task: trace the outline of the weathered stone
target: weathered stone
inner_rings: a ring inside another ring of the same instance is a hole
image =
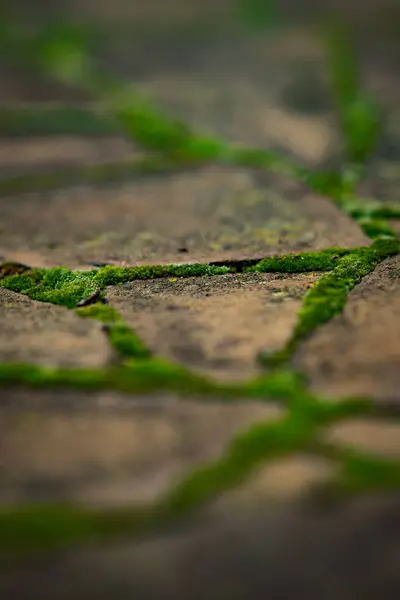
[[[210,167],[198,172],[140,181],[133,184],[102,187],[83,186],[75,189],[26,194],[16,197],[2,198],[0,205],[0,227],[1,241],[0,254],[6,260],[20,260],[18,252],[33,252],[33,261],[39,255],[47,265],[65,264],[75,266],[85,262],[131,264],[206,261],[238,259],[337,246],[350,247],[369,243],[358,226],[334,207],[327,199],[313,195],[301,185],[281,176],[266,173],[259,176],[244,171]]]
[[[211,277],[145,281],[136,281],[121,287],[108,288],[107,293],[111,306],[115,307],[144,342],[155,354],[185,365],[191,369],[230,381],[257,375],[261,371],[255,357],[261,351],[281,349],[287,341],[297,320],[297,313],[301,305],[302,297],[317,278],[315,274],[285,275],[251,273],[240,275],[222,275]]]
[[[185,399],[174,396],[138,397],[106,393],[88,395],[82,392],[53,391],[20,392],[8,390],[4,394],[0,411],[0,468],[2,475],[0,489],[0,502],[49,500],[78,501],[87,505],[104,506],[155,501],[198,465],[222,456],[233,435],[258,421],[271,421],[281,418],[283,412],[277,405],[258,402],[220,402],[207,399]]]
[[[24,296],[0,287],[0,303],[1,315],[0,338],[0,361],[5,362],[24,362],[54,366],[74,366],[99,367],[107,363],[112,355],[110,347],[99,323],[82,318],[65,308],[48,304],[33,301]]]
[[[21,139],[0,139],[0,173],[23,172],[35,169],[48,169],[64,167],[78,166],[90,164],[100,164],[108,161],[115,162],[133,157],[134,153],[131,144],[124,138],[115,136],[106,138],[97,137],[87,138],[69,135],[62,136],[40,137],[32,137]]]
[[[342,315],[336,317],[316,332],[311,339],[303,344],[296,359],[296,366],[306,371],[310,379],[312,389],[328,396],[357,395],[398,402],[400,398],[400,257],[394,257],[383,262],[350,293],[347,305]]]

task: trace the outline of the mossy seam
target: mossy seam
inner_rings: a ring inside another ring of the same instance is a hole
[[[292,357],[300,342],[307,338],[313,331],[336,315],[341,313],[346,303],[349,292],[385,258],[398,254],[400,250],[400,245],[398,241],[389,237],[388,239],[378,239],[371,246],[359,249],[341,257],[336,267],[320,278],[305,295],[303,304],[298,314],[298,321],[291,338],[282,350],[272,354],[260,355],[260,359],[263,364],[276,367],[284,364]]]

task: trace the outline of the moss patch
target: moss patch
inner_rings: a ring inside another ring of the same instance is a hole
[[[319,252],[306,252],[299,254],[287,255],[279,257],[268,257],[262,260],[255,265],[245,268],[246,272],[256,271],[257,272],[266,272],[297,273],[320,271],[327,271],[332,270],[336,266],[339,259],[351,251],[338,248],[324,250]]]
[[[97,270],[85,271],[73,271],[64,267],[58,267],[51,269],[31,269],[22,274],[7,275],[9,270],[5,269],[6,277],[0,280],[0,285],[13,291],[28,295],[32,299],[44,302],[49,302],[71,308],[75,308],[77,304],[95,292],[104,290],[106,286],[120,284],[138,279],[147,279],[173,277],[197,277],[224,274],[235,271],[228,267],[197,264],[189,264],[187,265],[171,265],[128,267],[119,267],[107,266]]]
[[[105,331],[111,344],[118,352],[120,356],[126,358],[149,359],[151,356],[151,352],[126,324],[115,309],[100,303],[76,309],[76,313],[81,316],[95,319],[103,323],[105,327]]]
[[[256,466],[266,460],[298,451],[324,456],[341,467],[340,477],[331,484],[331,490],[358,491],[398,489],[400,482],[400,462],[380,459],[315,441],[320,428],[339,419],[362,414],[374,416],[372,402],[359,400],[323,402],[308,392],[302,375],[284,367],[302,340],[343,310],[350,290],[382,260],[399,252],[400,246],[386,220],[400,217],[399,208],[354,198],[354,189],[365,172],[365,161],[376,145],[380,129],[380,112],[373,100],[361,90],[350,36],[336,26],[330,36],[330,60],[332,80],[346,151],[345,163],[338,172],[313,172],[298,166],[272,152],[259,149],[235,147],[217,138],[199,136],[184,124],[167,118],[123,85],[97,70],[80,36],[64,27],[55,35],[44,31],[36,40],[26,39],[17,57],[63,82],[81,87],[98,96],[106,108],[106,119],[65,108],[54,109],[46,133],[55,132],[105,133],[123,129],[133,140],[156,153],[135,163],[89,167],[67,171],[3,179],[0,188],[3,195],[63,186],[82,181],[99,182],[119,180],[148,173],[164,172],[209,162],[260,169],[270,169],[301,181],[317,192],[329,196],[335,204],[357,221],[370,238],[376,239],[370,247],[348,250],[336,249],[266,258],[257,262],[236,261],[224,264],[166,265],[135,267],[105,267],[87,272],[71,271],[65,268],[36,269],[10,264],[0,266],[1,285],[36,300],[54,303],[77,311],[80,316],[97,319],[105,325],[111,343],[124,359],[125,363],[100,370],[80,369],[54,369],[31,365],[0,364],[0,384],[44,388],[109,389],[131,393],[175,392],[187,397],[200,394],[207,398],[280,400],[287,408],[287,416],[278,423],[260,423],[235,437],[223,457],[196,470],[155,505],[101,512],[65,506],[26,506],[0,509],[0,556],[19,555],[24,552],[55,549],[91,540],[104,540],[143,532],[186,514],[228,489],[241,483]],[[152,358],[149,352],[113,309],[102,303],[76,307],[89,297],[100,299],[105,287],[139,279],[219,275],[244,271],[293,273],[327,271],[305,296],[292,338],[281,351],[262,358],[263,363],[276,368],[264,376],[240,385],[219,384],[192,374],[180,367]],[[0,113],[0,130],[12,135],[29,130],[39,134],[39,117],[10,111]]]
[[[5,507],[0,509],[0,525],[2,533],[0,544],[0,557],[4,560],[18,558],[26,554],[63,548],[78,544],[105,541],[130,537],[150,531],[187,515],[216,496],[243,482],[257,465],[265,461],[309,448],[322,422],[301,411],[293,411],[279,422],[260,423],[237,435],[231,442],[224,456],[195,470],[155,504],[115,510],[99,511],[68,506],[53,505]],[[342,477],[334,484],[348,491],[375,489],[397,489],[399,484],[399,464],[393,461],[369,459],[363,455],[336,449],[330,453],[330,458],[342,466]]]
[[[300,342],[306,338],[318,327],[324,324],[334,316],[341,313],[345,305],[349,293],[360,280],[370,272],[383,260],[398,253],[400,249],[399,242],[393,239],[378,240],[369,247],[356,250],[342,257],[335,268],[330,272],[319,279],[305,296],[303,304],[298,315],[298,321],[291,339],[283,349],[274,354],[260,357],[262,363],[269,366],[277,366],[283,364],[290,358]]]
[[[381,131],[381,114],[378,106],[371,97],[365,94],[360,85],[359,78],[359,71],[357,63],[355,50],[353,43],[354,37],[344,24],[333,23],[327,34],[329,63],[333,90],[336,97],[337,108],[343,136],[346,145],[347,159],[350,166],[363,164],[375,148]],[[357,181],[357,177],[354,177],[354,185]],[[357,173],[357,166],[352,172]]]

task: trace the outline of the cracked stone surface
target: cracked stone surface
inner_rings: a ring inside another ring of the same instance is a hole
[[[251,273],[240,275],[224,275],[212,277],[145,281],[137,281],[118,287],[107,288],[107,298],[155,355],[180,363],[193,370],[227,381],[245,379],[262,373],[255,357],[259,352],[283,347],[290,336],[297,319],[297,313],[301,306],[303,296],[317,278],[316,274],[284,275]]]
[[[400,395],[400,257],[394,257],[383,262],[351,292],[344,312],[319,329],[310,340],[305,342],[299,352],[296,361],[297,367],[304,369],[310,379],[312,389],[328,396],[339,396],[348,395],[370,397],[399,404]]]
[[[312,600],[396,600],[400,595],[400,545],[399,494],[365,495],[325,505],[315,502],[311,492],[338,476],[338,465],[310,447],[258,465],[236,489],[221,493],[188,519],[140,539],[70,548],[11,563],[0,562],[0,597],[7,600],[176,599],[244,600],[308,598]],[[0,198],[0,261],[16,261],[35,267],[62,265],[84,268],[99,264],[131,265],[228,261],[337,247],[348,248],[370,244],[358,225],[330,202],[285,176],[248,170],[207,166],[198,170],[105,185],[85,185]],[[263,422],[274,424],[287,414],[288,406],[266,398],[235,400],[159,392],[148,395],[5,387],[0,380],[0,509],[13,503],[72,502],[85,507],[118,507],[158,500],[195,468],[223,457],[233,436]],[[317,168],[335,168],[344,162],[343,147],[321,46],[300,30],[248,41],[236,34],[225,40],[204,41],[189,33],[184,40],[160,34],[131,36],[99,59],[134,83],[163,110],[206,134],[218,134],[237,144],[249,144],[278,152],[299,164]],[[157,357],[166,358],[225,384],[259,375],[257,352],[282,348],[292,332],[305,294],[321,275],[315,272],[301,275],[243,273],[210,277],[137,281],[104,290],[108,300]],[[325,398],[372,397],[376,404],[398,409],[400,397],[400,262],[397,256],[382,263],[351,292],[346,309],[301,344],[292,366],[307,373],[311,390]],[[54,366],[104,367],[112,364],[116,357],[98,323],[60,307],[36,302],[0,287],[0,360]],[[6,176],[120,160],[137,155],[134,146],[118,135],[106,137],[70,136],[0,139],[0,176]],[[379,58],[369,34],[363,74],[367,87],[375,92],[388,118],[380,144],[357,194],[390,203],[398,203],[398,75],[385,50]],[[332,424],[317,433],[321,447],[349,449],[380,459],[400,459],[398,420],[373,416]],[[92,102],[88,94],[1,67],[0,102],[10,104],[35,101]],[[111,4],[85,0],[82,11],[108,17]],[[161,8],[183,16],[182,0],[167,0]],[[370,1],[349,10],[358,21]],[[400,219],[390,224],[400,233]],[[62,10],[77,10],[74,1]],[[210,3],[197,6],[201,13]],[[140,4],[145,16],[149,5]]]
[[[104,138],[100,137],[84,138],[80,136],[65,135],[64,136],[36,137],[17,139],[0,139],[0,175],[4,176],[27,171],[48,170],[65,167],[74,167],[89,164],[101,164],[105,162],[131,159],[134,155],[132,145],[125,139],[121,137],[111,137]]]
[[[89,396],[82,392],[19,392],[7,391],[0,412],[0,470],[2,474],[0,489],[0,503],[23,501],[58,500],[75,501],[91,506],[115,506],[156,500],[202,462],[215,459],[222,455],[233,435],[258,421],[273,421],[282,417],[283,411],[276,404],[225,402],[199,398],[188,401],[172,395],[151,397],[123,396],[113,393],[103,393]]]
[[[257,176],[245,171],[210,167],[195,173],[174,175],[130,184],[102,187],[83,186],[75,189],[25,194],[17,197],[3,197],[0,206],[0,254],[4,260],[20,260],[21,253],[33,252],[30,265],[35,266],[36,260],[49,266],[62,265],[74,266],[89,263],[137,264],[194,262],[251,258],[294,251],[315,250],[334,246],[353,247],[369,243],[356,223],[341,213],[326,199],[312,194],[300,184],[278,175],[268,174]]]
[[[93,367],[100,367],[108,363],[112,357],[112,351],[99,323],[78,316],[64,308],[31,300],[25,296],[21,295],[0,287],[0,308],[1,316],[0,339],[0,362],[25,362],[45,365],[70,367],[74,366]]]

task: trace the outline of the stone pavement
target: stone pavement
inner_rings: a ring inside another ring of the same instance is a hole
[[[138,41],[128,39],[104,53],[106,63],[137,85],[167,115],[189,124],[198,134],[178,139],[179,157],[162,150],[153,155],[153,121],[119,112],[126,130],[97,107],[92,89],[77,93],[65,84],[57,67],[52,74],[59,83],[29,80],[16,70],[5,73],[0,99],[0,308],[0,597],[7,599],[174,598],[257,599],[398,598],[400,590],[400,526],[398,509],[400,481],[400,246],[398,77],[376,43],[361,60],[366,94],[374,92],[386,116],[379,144],[359,161],[369,166],[357,180],[350,137],[361,138],[366,119],[350,118],[350,129],[340,130],[322,45],[306,30],[284,30],[261,39],[238,38],[209,40],[168,53],[161,42],[137,62]],[[225,139],[225,147],[205,159],[202,134]],[[344,98],[338,65],[339,116],[350,113],[357,98]],[[341,177],[332,179],[323,172],[343,168]],[[261,153],[239,154],[247,146],[261,149]],[[131,142],[128,134],[140,130],[142,137]]]

